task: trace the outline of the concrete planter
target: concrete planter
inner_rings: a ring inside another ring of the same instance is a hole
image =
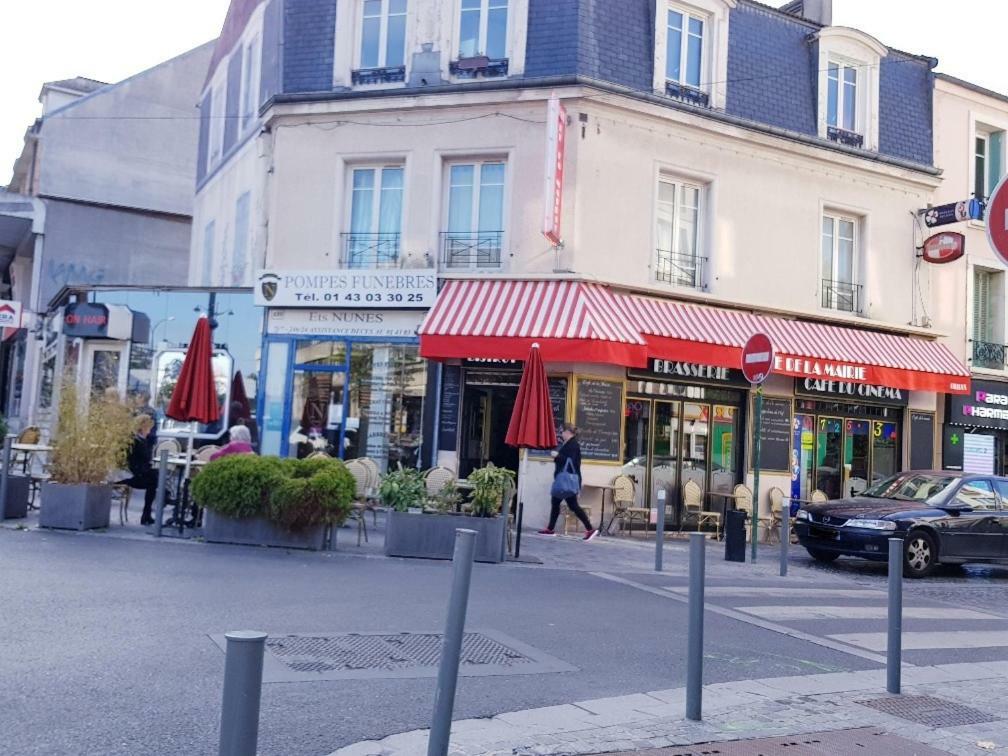
[[[30,478],[26,476],[9,475],[8,480],[8,486],[6,503],[4,509],[0,514],[0,519],[17,519],[27,517],[28,503],[30,488]]]
[[[484,518],[456,515],[430,514],[415,514],[392,511],[388,513],[385,541],[385,555],[392,556],[439,559],[451,559],[453,555],[456,529],[461,528],[475,530],[477,534],[475,560],[481,562],[498,563],[504,560],[504,537],[505,517]]]
[[[39,527],[62,529],[83,530],[109,527],[112,489],[110,485],[73,485],[45,482],[41,488],[41,504],[39,518]]]
[[[238,519],[224,516],[206,507],[203,513],[203,536],[207,542],[300,549],[319,550],[323,549],[326,526],[322,525],[298,531],[287,530],[264,517]]]

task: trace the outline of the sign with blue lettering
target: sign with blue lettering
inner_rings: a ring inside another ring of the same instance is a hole
[[[971,220],[981,220],[984,216],[984,206],[983,202],[975,198],[967,200],[930,207],[922,211],[925,225],[930,228]]]

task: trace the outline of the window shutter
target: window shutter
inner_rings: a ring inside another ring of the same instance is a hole
[[[987,197],[991,196],[995,188],[1004,174],[1004,157],[1003,153],[1005,132],[1001,131],[990,133],[989,140],[988,172]]]
[[[991,342],[990,316],[990,272],[974,269],[973,312],[973,335],[974,341]]]

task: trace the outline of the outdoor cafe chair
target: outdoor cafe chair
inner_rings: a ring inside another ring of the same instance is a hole
[[[170,456],[175,456],[181,453],[181,446],[177,439],[173,438],[165,438],[157,441],[154,448],[152,457],[155,462],[160,459],[161,451],[167,451]]]
[[[698,533],[705,524],[713,523],[715,527],[715,535],[720,539],[721,523],[721,513],[712,511],[704,511],[703,506],[703,490],[695,480],[687,480],[682,487],[682,496],[684,508],[687,515],[696,519]]]
[[[439,466],[430,469],[425,473],[424,478],[427,495],[430,499],[436,497],[442,492],[446,485],[456,480],[456,475],[451,469]]]
[[[810,497],[810,501],[814,503],[824,503],[829,500],[828,496],[822,491],[817,489],[811,493]]]
[[[346,467],[355,481],[355,496],[350,515],[350,519],[357,521],[357,545],[360,546],[362,534],[365,543],[368,542],[366,523],[364,518],[367,507],[367,485],[369,478],[368,470],[357,458],[346,463]]]
[[[635,518],[640,517],[646,528],[647,524],[648,509],[634,507],[635,495],[635,485],[633,480],[629,475],[622,474],[615,477],[612,482],[612,499],[613,511],[608,524],[605,529],[608,534],[615,519],[620,518],[620,531],[625,530],[628,521],[631,525]]]
[[[201,447],[197,450],[193,458],[202,462],[209,462],[212,455],[222,448],[218,445],[210,444]]]
[[[754,518],[753,513],[753,509],[754,503],[752,490],[744,484],[739,483],[734,487],[733,492],[736,509],[747,513],[747,521],[748,539],[759,538],[759,527],[766,527],[769,523],[769,517],[761,516],[758,512]]]
[[[768,493],[768,497],[770,504],[770,519],[769,528],[767,534],[767,542],[772,543],[775,537],[779,540],[779,536],[785,504],[784,492],[778,487],[774,486],[769,489]],[[788,516],[790,516],[790,511],[788,508]]]

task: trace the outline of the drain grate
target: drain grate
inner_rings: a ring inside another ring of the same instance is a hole
[[[954,702],[930,696],[895,696],[857,702],[882,712],[913,722],[937,728],[961,726],[999,721],[1000,717]]]
[[[946,752],[871,728],[831,731],[780,737],[692,745],[608,755],[613,756],[845,756],[851,754],[898,756],[949,756]]]
[[[436,677],[443,635],[435,633],[401,632],[394,633],[295,633],[272,634],[267,638],[264,668],[264,682],[291,682],[346,679]],[[459,674],[469,676],[525,674],[572,671],[576,669],[536,649],[494,631],[483,630],[464,633]],[[223,649],[227,647],[223,636],[213,635],[212,639]]]

